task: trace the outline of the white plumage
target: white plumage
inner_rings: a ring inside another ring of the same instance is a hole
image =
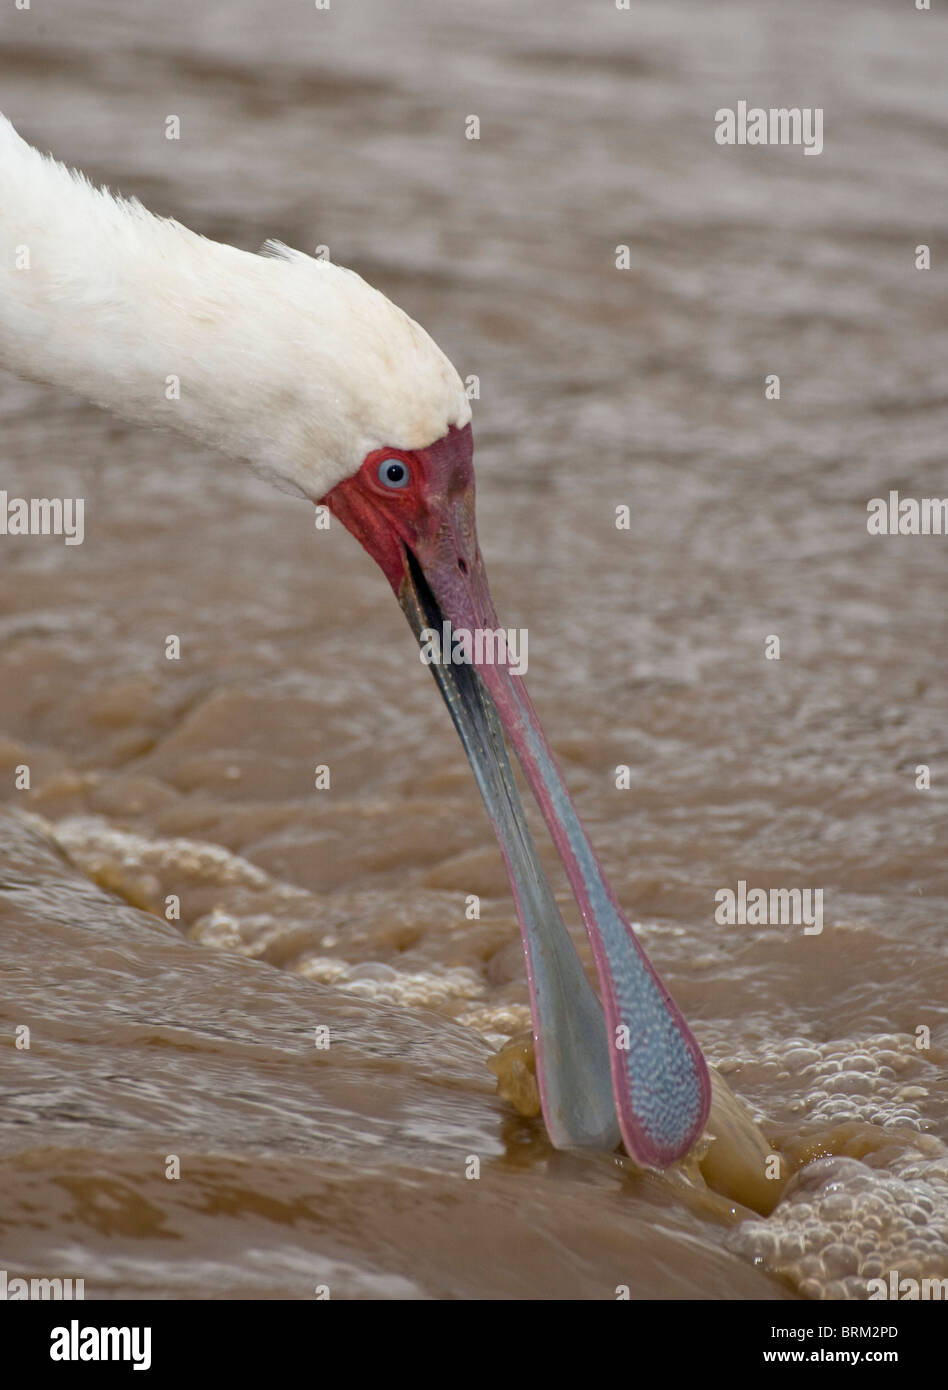
[[[156,218],[135,201],[121,200],[29,146],[0,115],[0,364],[16,373],[69,389],[130,420],[171,427],[250,463],[316,501],[357,470],[367,453],[379,447],[423,448],[470,419],[470,406],[455,368],[421,327],[355,273],[271,242],[259,256],[199,236],[175,221]],[[180,382],[180,400],[167,387],[171,376]]]

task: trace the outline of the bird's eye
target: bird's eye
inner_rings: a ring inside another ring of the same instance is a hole
[[[407,465],[399,459],[389,458],[380,462],[378,469],[378,477],[380,482],[387,487],[397,489],[407,486],[410,480],[410,474]]]

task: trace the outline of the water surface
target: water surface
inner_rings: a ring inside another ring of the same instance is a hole
[[[223,458],[120,423],[49,388],[2,380],[2,485],[12,495],[84,496],[86,543],[7,537],[0,548],[0,1085],[0,1264],[12,1274],[83,1276],[90,1295],[332,1297],[616,1297],[862,1297],[874,1275],[948,1276],[948,1118],[945,1105],[946,539],[869,537],[865,503],[875,495],[944,496],[947,417],[943,155],[948,119],[939,44],[945,19],[873,4],[759,3],[632,5],[417,3],[315,7],[141,0],[131,9],[80,0],[5,15],[1,64],[5,109],[26,138],[202,232],[253,250],[269,235],[353,266],[423,322],[481,393],[475,406],[481,540],[502,622],[530,629],[528,684],[608,875],[703,1046],[791,1164],[809,1163],[770,1219],[701,1205],[610,1155],[562,1155],[497,1096],[486,1058],[530,1021],[520,945],[503,866],[451,725],[382,577],[341,528],[315,532],[310,510]],[[738,101],[825,107],[825,151],[716,147],[713,112]],[[738,883],[824,889],[825,930],[717,925],[715,892]],[[592,963],[546,837],[540,843],[585,962]],[[918,242],[936,247],[933,271],[913,269]],[[313,791],[313,766],[331,765],[331,791]],[[763,376],[780,375],[780,402],[764,400]],[[166,115],[181,116],[182,139],[164,139]],[[167,635],[181,637],[181,661],[165,660]],[[931,790],[915,789],[917,765],[932,767]],[[481,116],[481,140],[463,138],[469,114]]]

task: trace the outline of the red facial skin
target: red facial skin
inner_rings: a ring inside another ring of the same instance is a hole
[[[369,454],[357,472],[331,490],[323,500],[383,570],[397,597],[407,572],[405,546],[412,550],[433,587],[442,607],[457,627],[496,626],[476,534],[472,430],[470,424],[461,429],[450,427],[448,434],[424,449],[410,451],[384,447]],[[409,484],[399,488],[388,487],[378,477],[379,464],[390,459],[402,460],[410,471]]]

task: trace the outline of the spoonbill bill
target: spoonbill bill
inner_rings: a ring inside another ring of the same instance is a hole
[[[475,529],[473,451],[470,404],[455,368],[421,327],[354,272],[271,241],[256,255],[205,238],[102,189],[32,147],[0,116],[0,365],[20,375],[72,391],[132,421],[168,427],[248,462],[278,484],[328,508],[380,565],[420,643],[448,622],[455,633],[499,630]],[[521,929],[531,1000],[538,1084],[546,1127],[555,1147],[615,1149],[620,1139],[641,1165],[662,1168],[686,1154],[703,1130],[710,1103],[710,1078],[700,1048],[617,903],[589,841],[521,680],[508,660],[450,661],[430,665],[465,749],[505,859]],[[516,753],[555,841],[591,943],[602,1003],[589,984],[539,863],[508,762],[504,733]],[[165,381],[173,374],[181,384],[178,398],[169,400]]]

